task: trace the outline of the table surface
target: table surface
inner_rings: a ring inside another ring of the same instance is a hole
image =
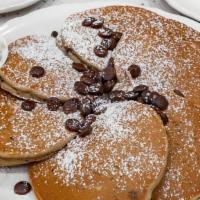
[[[42,0],[32,6],[21,10],[6,14],[1,14],[0,17],[0,26],[4,24],[5,22],[9,20],[17,17],[22,16],[35,10],[36,10],[50,6],[55,5],[66,3],[76,3],[89,2],[93,2],[90,0]],[[163,0],[130,0],[131,3],[135,3],[137,5],[141,5],[153,7],[159,8],[166,11],[177,14],[179,13],[173,9]],[[101,1],[107,1],[105,0],[98,0]]]

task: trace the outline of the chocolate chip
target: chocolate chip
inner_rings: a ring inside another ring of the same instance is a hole
[[[72,65],[73,68],[79,72],[83,72],[88,70],[87,69],[84,64],[80,63],[75,63],[75,61]]]
[[[78,82],[75,82],[74,88],[77,93],[84,95],[88,94],[88,87],[86,83],[85,85],[85,83],[81,81],[76,81]]]
[[[103,28],[102,27],[104,23],[104,20],[102,19],[96,19],[96,20],[92,22],[91,27],[97,29]]]
[[[89,98],[86,98],[82,99],[82,100],[80,104],[80,111],[83,116],[86,116],[92,113],[92,104],[90,99]]]
[[[133,191],[131,191],[130,194],[131,200],[137,200],[137,193]]]
[[[161,110],[166,110],[168,106],[168,102],[166,98],[165,97],[161,95],[156,92],[152,92],[149,98],[150,99],[150,103],[154,106],[160,109]]]
[[[30,192],[32,188],[29,182],[25,181],[21,181],[19,182],[16,184],[15,184],[14,188],[14,192],[19,195],[24,195]]]
[[[86,75],[82,75],[84,76],[81,76],[80,81],[81,81],[88,85],[91,85],[97,82],[92,78]]]
[[[103,27],[105,28],[103,28],[99,31],[98,35],[103,38],[110,38],[112,36],[113,32],[111,29],[107,28]]]
[[[55,38],[58,36],[58,32],[56,31],[52,31],[51,36]]]
[[[139,98],[139,93],[137,92],[130,91],[128,92],[124,95],[124,96],[126,100],[137,100],[138,96]]]
[[[79,103],[79,99],[75,98],[70,98],[72,99],[69,99],[64,103],[63,108],[63,112],[66,114],[73,113],[77,111],[79,107],[80,101]]]
[[[92,24],[96,19],[93,17],[87,17],[87,18],[83,20],[82,25],[88,27],[92,25]]]
[[[36,107],[36,103],[34,101],[28,100],[26,100],[22,102],[21,107],[23,110],[27,111],[31,111]]]
[[[133,92],[140,93],[141,93],[146,90],[148,90],[148,86],[144,85],[140,85],[136,86],[133,90]]]
[[[125,99],[125,92],[120,90],[114,90],[116,91],[112,91],[109,95],[109,97],[112,103],[113,102],[124,101]]]
[[[111,80],[109,81],[105,81],[103,85],[103,89],[104,93],[109,93],[111,90],[112,92],[112,90],[114,87],[116,83],[116,81],[115,80]]]
[[[103,39],[101,43],[101,45],[105,47],[105,48],[109,50],[114,50],[112,49],[116,48],[117,44],[116,40],[113,38],[109,38],[111,39]]]
[[[114,38],[117,43],[118,43],[122,36],[122,33],[118,32],[113,32],[112,36],[113,40]]]
[[[103,46],[99,45],[95,47],[94,50],[95,55],[99,57],[106,57],[108,54],[108,50]]]
[[[95,95],[99,95],[103,94],[103,85],[100,83],[95,83],[91,85],[88,87],[88,90],[89,94]]]
[[[141,70],[139,66],[137,65],[132,65],[130,66],[129,66],[128,70],[130,73],[132,78],[134,79],[138,77],[139,75],[140,77],[141,71]]]
[[[45,73],[45,71],[42,67],[38,66],[35,66],[31,68],[30,72],[29,72],[32,77],[37,78],[43,77]]]
[[[87,71],[84,73],[83,74],[80,79],[80,81],[84,82],[85,84],[90,85],[96,83],[97,82],[96,78],[97,80],[97,75],[95,73],[97,72],[93,71]]]
[[[91,134],[92,130],[92,127],[87,125],[88,126],[84,125],[86,126],[83,126],[79,129],[78,134],[80,137],[85,137],[90,134]]]
[[[145,104],[146,102],[146,104],[150,103],[150,99],[151,93],[149,90],[146,90],[142,92],[141,95],[142,98]]]
[[[113,31],[112,36],[111,38],[104,38],[101,43],[101,45],[105,47],[105,48],[109,50],[114,50],[112,49],[116,48],[117,45],[122,35],[122,34],[118,32],[114,32]]]
[[[116,72],[114,66],[114,60],[112,57],[109,59],[108,66],[103,70],[102,77],[105,81],[109,81],[114,79],[116,76]]]
[[[65,123],[65,128],[70,131],[76,132],[79,131],[80,127],[81,127],[81,123],[76,119],[68,119]]]
[[[52,97],[48,99],[47,102],[47,108],[51,111],[57,111],[61,105],[61,101],[57,98],[56,97]]]
[[[174,92],[175,94],[181,97],[185,97],[183,93],[179,90],[175,89]]]

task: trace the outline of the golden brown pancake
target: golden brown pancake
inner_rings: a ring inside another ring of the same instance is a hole
[[[200,107],[200,97],[199,99],[200,89],[200,33],[184,25],[174,21],[166,19],[157,15],[152,16],[148,15],[148,10],[147,13],[139,14],[140,24],[136,23],[136,22],[132,24],[132,29],[126,34],[124,34],[121,40],[118,44],[112,55],[115,60],[115,66],[119,81],[124,81],[124,75],[120,71],[125,71],[132,83],[133,87],[142,84],[148,85],[150,89],[158,92],[170,97],[174,90],[179,90],[184,95],[186,99],[192,102],[196,105]],[[140,66],[141,72],[140,76],[136,78],[132,78],[128,68],[132,65]]]
[[[99,30],[93,29],[90,27],[85,27],[81,25],[82,21],[87,17],[104,18],[105,20],[104,25],[115,31],[121,31],[123,34],[117,46],[112,53],[115,63],[118,80],[123,83],[127,75],[132,83],[132,87],[142,84],[149,86],[150,90],[158,92],[166,96],[169,101],[169,108],[167,112],[170,121],[167,128],[170,140],[170,152],[168,162],[168,170],[162,182],[156,191],[153,199],[158,200],[166,199],[179,200],[193,200],[200,196],[200,174],[199,169],[200,165],[199,160],[199,135],[200,125],[199,114],[200,100],[199,96],[200,92],[200,33],[176,21],[167,19],[149,11],[139,8],[120,6],[109,7],[91,10],[73,15],[67,18],[60,37],[64,46],[71,48],[73,53],[77,54],[84,62],[88,62],[102,70],[102,59],[105,63],[107,58],[101,59],[94,54],[94,46],[98,45],[101,40],[98,35]],[[128,68],[132,65],[138,65],[141,71],[140,77],[132,78]],[[78,45],[77,41],[87,39],[83,46]],[[71,29],[70,36],[66,31]]]
[[[93,125],[93,132],[84,138],[78,137],[70,142],[67,147],[51,159],[31,166],[29,172],[33,187],[36,195],[39,200],[77,200],[82,199],[86,200],[101,199],[108,200],[115,199],[122,200],[131,199],[146,200],[151,198],[152,191],[159,182],[165,170],[166,163],[167,159],[168,149],[167,135],[160,119],[156,113],[150,107],[131,101],[133,102],[125,102],[108,104],[105,113],[99,115]]]
[[[79,112],[71,114],[72,116],[64,114],[61,107],[58,111],[49,111],[46,104],[41,104],[37,103],[35,108],[31,111],[27,111],[23,110],[21,106],[23,101],[12,96],[6,92],[0,89],[0,155],[0,159],[6,161],[14,162],[18,160],[28,162],[38,160],[44,158],[53,153],[63,148],[76,134],[65,129],[65,122],[68,118],[73,116],[79,118]]]
[[[130,12],[132,16],[133,11],[135,11],[132,7],[120,6],[108,6],[108,7],[96,9],[89,10],[79,13],[73,14],[66,18],[65,22],[61,30],[57,39],[58,46],[66,52],[72,59],[77,58],[88,65],[96,68],[100,70],[104,69],[108,65],[108,61],[112,54],[111,50],[108,51],[108,55],[104,57],[99,57],[95,55],[94,50],[95,46],[101,45],[102,38],[98,36],[98,32],[102,29],[100,28],[94,28],[82,26],[84,20],[89,17],[93,17],[98,20],[103,19],[104,21],[103,27],[109,28],[113,31],[125,34],[124,33],[127,29],[131,27],[131,23],[132,17],[130,16]]]
[[[59,36],[57,39],[58,46],[63,49],[68,49],[68,53],[74,55],[89,65],[102,70],[107,66],[110,56],[114,57],[118,80],[122,82],[129,76],[133,86],[144,84],[148,85],[152,89],[165,95],[174,90],[179,90],[184,94],[187,99],[200,107],[200,97],[199,99],[200,87],[200,33],[180,23],[173,20],[167,19],[145,9],[128,6],[109,6],[102,8],[94,9],[71,15],[67,17]],[[97,34],[105,27],[123,34],[113,51],[109,51],[107,56],[102,58],[95,55],[94,48],[104,40]],[[93,28],[90,26],[87,27],[82,25],[83,21],[89,17],[93,17],[96,19],[104,19],[103,28]],[[141,75],[136,79],[132,79],[128,70],[132,64],[138,65],[141,69]]]
[[[77,93],[73,90],[74,84],[80,77],[80,73],[72,68],[72,61],[59,50],[56,46],[55,38],[50,37],[46,36],[29,36],[19,39],[9,45],[9,53],[7,61],[4,66],[0,68],[0,75],[3,81],[2,88],[8,91],[14,95],[25,98],[30,98],[39,100],[43,100],[47,99],[51,97],[56,97],[62,100],[66,100],[69,98],[77,96]],[[40,77],[36,77],[31,75],[31,69],[36,66],[44,68],[44,74]]]
[[[172,97],[167,114],[169,118],[169,123],[167,127],[167,132],[169,143],[169,154],[167,168],[166,173],[163,178],[161,182],[153,194],[153,200],[166,200],[170,199],[175,200],[197,200],[200,195],[200,172],[199,168],[200,164],[200,153],[199,155],[200,147],[200,108],[193,106],[189,103],[182,97]]]
[[[32,162],[36,162],[47,159],[54,155],[56,153],[54,152],[55,153],[44,156],[38,157],[27,159],[14,159],[16,158],[12,159],[14,158],[9,159],[11,158],[8,159],[0,158],[0,167],[4,167],[15,166],[27,164]]]

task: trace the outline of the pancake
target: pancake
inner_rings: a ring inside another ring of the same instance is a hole
[[[112,56],[115,60],[115,64],[118,80],[123,81],[125,75],[121,76],[121,70],[125,71],[132,83],[133,87],[142,84],[149,86],[150,90],[156,91],[166,96],[170,96],[173,91],[180,91],[185,98],[197,106],[200,106],[200,97],[199,99],[200,89],[200,33],[184,25],[174,21],[163,18],[157,15],[153,18],[147,15],[143,14],[140,26],[136,22],[128,33],[123,35],[123,37],[114,51]],[[135,78],[131,77],[130,68],[131,65],[135,65],[139,67],[141,71],[139,76]]]
[[[114,58],[118,81],[123,82],[128,76],[134,86],[141,84],[145,84],[149,86],[151,90],[166,94],[174,90],[180,90],[185,96],[188,99],[200,107],[200,100],[199,96],[200,90],[200,42],[200,33],[178,22],[160,16],[150,11],[140,8],[128,6],[109,6],[107,7],[89,10],[79,13],[70,15],[66,19],[62,29],[57,39],[58,46],[66,52],[68,52],[69,56],[73,54],[72,58],[77,57],[83,62],[100,70],[106,69],[110,55]],[[105,28],[109,28],[113,33],[118,32],[123,34],[113,51],[108,50],[108,55],[104,57],[100,57],[96,55],[94,49],[105,39],[112,39],[113,36],[106,35],[102,38],[99,34]],[[141,75],[137,79],[130,77],[129,66],[136,65],[140,67],[141,71]],[[84,23],[85,20],[91,19],[96,20],[103,19],[104,22],[101,28],[95,28],[90,25]]]
[[[104,25],[114,30],[121,31],[123,34],[112,55],[115,61],[115,68],[117,73],[118,81],[123,83],[125,78],[124,70],[132,84],[133,87],[143,84],[148,86],[151,91],[155,91],[167,97],[170,105],[167,114],[170,122],[167,128],[170,139],[170,153],[169,158],[168,171],[161,184],[155,193],[154,200],[170,199],[176,200],[185,199],[194,199],[200,196],[199,169],[200,164],[198,155],[199,149],[199,114],[200,100],[199,96],[200,92],[200,33],[178,22],[164,18],[149,11],[140,8],[117,6],[113,6],[88,11],[68,17],[61,33],[62,43],[67,47],[71,48],[74,53],[81,56],[82,60],[100,69],[103,66],[99,59],[94,53],[93,48],[99,43],[98,30],[82,26],[81,23],[86,17],[105,18]],[[141,71],[138,76],[133,78],[129,70],[130,65],[136,65]],[[76,45],[82,34],[81,39],[89,38],[84,44],[87,48]],[[64,31],[69,29],[68,26],[72,30],[70,38]],[[86,44],[89,39],[90,43]],[[190,124],[192,124],[193,130],[192,129]],[[177,155],[177,148],[179,152]]]
[[[156,113],[149,107],[133,101],[131,102],[126,101],[107,105],[107,110],[102,114],[98,116],[96,122],[93,123],[93,132],[89,135],[83,138],[78,137],[70,142],[66,148],[58,153],[56,156],[46,161],[34,164],[30,166],[29,173],[34,191],[39,200],[65,200],[69,199],[74,200],[82,199],[86,200],[99,199],[115,199],[122,200],[131,199],[146,200],[151,198],[152,191],[159,182],[165,170],[167,160],[168,148],[167,135],[160,119]]]
[[[187,200],[197,200],[200,195],[200,173],[199,169],[200,163],[200,153],[199,155],[200,147],[200,109],[192,105],[183,98],[178,96],[178,98],[174,97],[171,101],[173,101],[173,105],[169,103],[169,108],[167,112],[169,119],[169,123],[167,127],[167,132],[169,143],[169,154],[167,168],[166,173],[163,178],[161,182],[153,194],[153,200],[167,200],[169,199],[178,200],[182,199]]]
[[[47,105],[37,103],[34,109],[30,111],[26,111],[22,109],[22,104],[24,101],[12,96],[6,92],[0,90],[0,145],[0,159],[9,161],[14,162],[13,160],[17,160],[29,162],[41,159],[63,148],[76,134],[65,129],[65,122],[68,118],[73,116],[79,118],[80,117],[78,112],[72,114],[66,115],[62,110],[62,108],[56,111],[52,111],[48,110]]]
[[[156,190],[153,196],[153,200],[165,200],[169,199],[178,200],[182,199],[193,200],[200,196],[200,175],[199,171],[200,161],[199,151],[200,125],[199,111],[200,103],[199,93],[200,79],[200,65],[199,61],[200,57],[200,34],[188,27],[175,21],[169,20],[156,15],[152,18],[144,14],[142,16],[141,25],[133,24],[132,30],[129,30],[128,34],[124,34],[122,38],[112,55],[115,59],[115,66],[119,81],[124,81],[124,76],[121,76],[121,70],[125,70],[134,87],[141,84],[148,86],[151,91],[156,91],[165,96],[169,101],[169,106],[166,112],[169,119],[169,123],[167,127],[167,131],[169,139],[169,156],[166,175],[164,176],[160,185]],[[129,70],[130,65],[138,65],[141,71],[139,77],[133,78]]]
[[[106,66],[111,55],[116,60],[118,80],[123,80],[124,76],[124,70],[126,71],[129,66],[133,64],[139,64],[146,70],[148,77],[151,72],[156,75],[157,66],[161,66],[165,74],[165,69],[173,73],[171,76],[178,73],[184,68],[185,73],[181,73],[178,80],[181,81],[189,69],[193,71],[188,74],[188,82],[192,81],[188,87],[193,88],[192,82],[193,83],[197,82],[199,85],[199,73],[196,73],[199,67],[200,47],[200,34],[188,27],[176,21],[167,19],[147,10],[140,8],[128,6],[107,6],[109,7],[88,10],[80,13],[70,15],[66,19],[62,29],[57,39],[58,46],[66,52],[73,58],[77,57],[83,62],[87,63],[87,65],[95,67],[102,71]],[[104,27],[109,28],[113,31],[122,33],[122,36],[113,51],[108,50],[108,55],[104,57],[95,56],[94,48],[101,44],[104,39],[98,33],[104,29]],[[92,28],[92,26],[82,26],[84,20],[90,17],[97,19],[95,20],[104,19],[103,27],[103,28]],[[166,58],[166,63],[161,59],[164,55]],[[153,76],[151,76],[155,83],[157,79]],[[177,70],[174,69],[174,65],[177,65]],[[162,76],[166,78],[168,74]],[[187,81],[182,82],[187,83]]]
[[[10,167],[14,166],[23,165],[33,162],[36,162],[47,159],[54,155],[55,153],[47,155],[46,156],[38,157],[27,159],[4,159],[0,158],[0,167]]]
[[[14,95],[27,99],[35,99],[40,101],[47,99],[51,97],[56,97],[63,101],[79,95],[74,91],[74,84],[80,77],[80,73],[72,68],[72,61],[68,57],[64,55],[62,51],[58,49],[56,45],[55,38],[46,36],[29,36],[22,38],[9,45],[9,53],[7,61],[4,66],[0,67],[0,76],[3,81],[2,82],[1,87],[9,92]],[[34,68],[37,71],[33,71]]]
[[[125,29],[123,21],[127,17],[125,9],[129,9],[128,7],[113,6],[97,9],[88,10],[80,13],[70,15],[65,21],[64,25],[57,38],[58,45],[63,51],[68,53],[68,54],[72,59],[77,58],[88,65],[96,68],[102,71],[107,65],[108,61],[112,54],[112,50],[109,50],[107,56],[101,57],[96,56],[94,52],[95,47],[101,44],[102,38],[98,36],[99,28],[94,28],[83,26],[82,24],[85,19],[89,17],[93,17],[99,20],[103,18],[104,22],[104,26],[111,29],[116,32],[122,33]]]

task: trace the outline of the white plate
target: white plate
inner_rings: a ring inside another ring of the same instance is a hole
[[[198,21],[200,21],[200,0],[166,0],[167,3],[172,7],[178,11]]]
[[[6,62],[8,54],[8,45],[5,39],[3,38],[5,37],[0,36],[0,66],[4,66],[2,65]]]
[[[3,25],[0,29],[0,35],[4,36],[8,43],[13,41],[20,37],[24,36],[28,34],[50,34],[52,30],[59,30],[61,27],[66,17],[67,16],[73,13],[87,9],[105,6],[108,5],[114,5],[118,4],[127,5],[133,5],[124,0],[123,1],[113,0],[114,1],[101,2],[83,3],[71,4],[67,4],[56,6],[51,7],[39,10],[27,15],[10,21]],[[23,168],[19,168],[5,169],[0,169],[0,200],[34,200],[35,198],[33,193],[30,193],[24,196],[19,196],[14,194],[13,189],[14,184],[21,180],[28,180],[27,172],[27,168]],[[194,21],[187,18],[175,15],[159,10],[160,9],[146,8],[153,11],[165,17],[173,19],[181,22],[186,24],[199,31],[200,31],[200,24]]]
[[[0,0],[0,14],[9,12],[18,10],[29,6],[39,1],[40,0]]]

